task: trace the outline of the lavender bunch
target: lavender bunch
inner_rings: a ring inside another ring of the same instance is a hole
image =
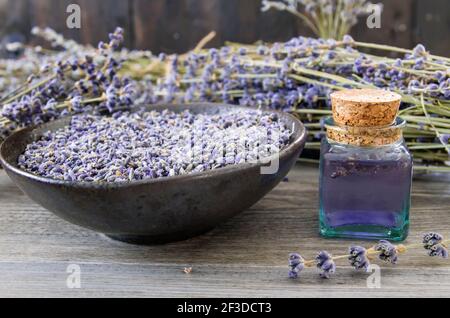
[[[58,89],[56,85],[50,95],[57,101],[60,112],[82,111],[93,106],[113,111],[120,105],[161,102],[224,102],[252,106],[262,106],[291,112],[305,123],[310,137],[305,147],[318,150],[320,139],[324,133],[323,116],[330,115],[329,95],[332,91],[347,88],[377,87],[398,92],[403,96],[401,115],[408,123],[404,133],[407,144],[415,159],[415,170],[450,172],[449,161],[450,148],[448,144],[450,133],[449,58],[432,55],[421,45],[411,50],[355,41],[348,35],[340,41],[298,37],[284,43],[246,45],[230,43],[221,48],[201,49],[205,42],[186,54],[153,56],[148,52],[123,51],[111,54],[110,67],[118,78],[112,81],[110,74],[98,78],[108,80],[99,86],[88,79],[83,81],[66,75],[64,80],[76,82],[81,94],[71,94],[72,85]],[[33,121],[28,104],[30,100],[26,97],[24,107],[13,116],[0,118],[0,126],[8,126],[13,118],[21,119],[15,123],[24,126]],[[396,58],[366,54],[359,50],[366,48],[395,52],[400,56]],[[33,84],[26,85],[25,94],[21,90],[13,102],[19,103],[23,95],[31,95],[40,79],[34,77]],[[43,120],[49,120],[62,114],[52,110],[53,100]],[[6,115],[21,107],[9,105],[6,109]],[[53,67],[48,70],[46,77],[58,72],[58,68]],[[104,72],[99,59],[95,57],[94,62]],[[112,39],[121,41],[124,36],[120,34]]]
[[[64,115],[70,112],[79,112],[91,109],[94,104],[98,111],[107,110],[111,112],[115,109],[131,106],[136,92],[133,84],[128,78],[121,78],[117,75],[122,63],[113,56],[113,52],[123,42],[123,32],[122,28],[117,28],[114,33],[110,33],[110,43],[100,43],[98,50],[93,54],[87,54],[83,56],[73,56],[69,59],[59,59],[55,63],[43,65],[40,71],[42,75],[33,77],[25,88],[17,92],[11,97],[0,100],[3,104],[1,124],[5,125],[12,122],[20,126],[24,126],[46,122]],[[51,41],[60,44],[61,38],[57,37]],[[90,107],[82,107],[87,104]]]
[[[359,246],[353,246],[349,248],[348,254],[344,255],[334,256],[325,251],[321,251],[314,260],[305,260],[297,253],[293,253],[289,254],[289,269],[288,276],[293,279],[298,278],[300,272],[306,268],[310,268],[315,266],[320,269],[320,277],[329,279],[336,270],[336,266],[335,261],[344,259],[348,260],[350,265],[357,270],[363,269],[369,271],[371,260],[376,257],[383,261],[396,265],[400,254],[403,254],[412,249],[423,247],[428,251],[428,255],[434,257],[448,258],[448,249],[446,244],[450,243],[450,240],[445,240],[443,236],[438,233],[431,232],[424,235],[422,244],[401,245],[394,245],[386,240],[382,240],[377,244],[369,249]]]
[[[357,23],[358,17],[370,14],[376,5],[381,13],[382,8],[382,4],[373,4],[365,0],[283,0],[277,1],[263,0],[261,10],[266,11],[273,9],[288,12],[299,18],[319,37],[327,39],[342,39],[344,35],[349,33],[350,29]]]
[[[152,62],[151,67],[159,72],[155,74],[156,80],[145,82],[146,101],[184,102],[203,101],[237,103],[250,106],[263,106],[292,112],[305,122],[309,129],[310,141],[306,147],[319,148],[317,140],[324,134],[322,116],[330,114],[329,95],[332,91],[347,88],[377,87],[399,92],[403,97],[402,115],[409,123],[404,133],[408,144],[416,159],[416,169],[444,171],[450,171],[447,165],[450,150],[448,143],[450,120],[449,74],[445,70],[450,67],[450,59],[431,55],[420,44],[412,50],[406,50],[354,41],[351,37],[345,36],[342,41],[315,39],[301,37],[293,39],[285,43],[266,44],[245,46],[232,43],[219,49],[212,49],[189,53],[182,56],[171,56],[161,55],[158,62]],[[403,58],[390,58],[365,54],[357,50],[358,47],[368,47],[404,53]]]
[[[93,47],[80,44],[72,40],[64,38],[61,34],[56,33],[53,29],[34,27],[31,32],[33,36],[40,38],[49,43],[52,49],[45,49],[40,46],[31,46],[20,43],[9,43],[5,45],[6,54],[6,58],[0,59],[0,98],[3,100],[14,95],[18,90],[22,89],[31,82],[31,80],[39,75],[42,65],[51,64],[55,64],[59,60],[69,59],[73,56],[81,56],[81,51],[85,54],[93,54],[95,50]]]

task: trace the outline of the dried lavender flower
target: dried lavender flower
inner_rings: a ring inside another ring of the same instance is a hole
[[[448,250],[446,246],[442,243],[444,239],[444,238],[441,234],[434,232],[430,232],[426,234],[425,234],[423,238],[423,242],[424,248],[429,251],[428,252],[429,256],[436,257],[448,258],[449,256]]]
[[[298,274],[303,270],[305,266],[304,264],[304,260],[300,254],[296,253],[293,253],[289,254],[289,270],[288,274],[289,278],[295,279],[298,278]]]
[[[317,268],[321,269],[320,275],[322,278],[326,278],[326,279],[330,278],[330,275],[335,273],[336,269],[336,266],[331,254],[326,251],[321,251],[316,257]]]
[[[358,270],[360,269],[364,269],[367,271],[370,265],[370,260],[369,260],[367,255],[367,251],[364,247],[358,246],[351,246],[349,250],[349,259],[351,266]]]
[[[380,259],[386,262],[389,262],[393,264],[396,264],[398,260],[398,252],[396,246],[386,240],[382,240],[373,248],[380,253],[379,256]]]
[[[257,110],[246,110],[230,109],[230,111],[214,115],[196,114],[187,111],[176,113],[168,110],[158,111],[117,112],[110,116],[83,114],[74,116],[69,126],[56,131],[45,133],[42,138],[28,145],[18,160],[19,168],[41,176],[60,180],[88,182],[125,182],[179,175],[216,169],[229,165],[256,161],[269,157],[289,143],[291,131],[278,117],[270,113]]]

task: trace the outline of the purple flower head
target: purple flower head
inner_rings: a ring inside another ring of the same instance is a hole
[[[427,52],[425,46],[421,44],[419,44],[413,49],[413,53],[412,53],[414,57],[418,57],[426,55]]]
[[[316,12],[315,11],[317,7],[317,5],[313,2],[315,1],[311,1],[305,4],[305,11],[309,14],[313,16],[316,16]]]
[[[261,55],[265,55],[269,54],[270,51],[269,50],[266,46],[261,45],[257,47],[257,54]]]
[[[240,49],[239,47],[238,54],[242,56],[247,54],[247,49],[246,49],[242,47]]]
[[[158,57],[159,60],[161,61],[165,61],[167,57],[168,56],[164,53],[160,53]]]
[[[305,96],[305,101],[310,105],[314,104],[318,99],[319,95],[319,90],[316,86],[312,86],[306,91]]]
[[[447,247],[443,244],[438,244],[434,245],[428,249],[429,253],[428,251],[429,256],[434,257],[441,257],[445,259],[446,259],[449,257],[449,253]]]
[[[353,38],[349,35],[344,35],[343,38],[343,40],[342,40],[344,44],[349,45],[353,44],[355,42]]]
[[[293,279],[298,278],[298,274],[304,269],[304,260],[299,253],[291,253],[288,260],[289,264],[289,269],[288,276]]]
[[[396,264],[398,260],[398,253],[397,248],[393,244],[386,240],[382,240],[375,246],[375,250],[379,252],[379,258],[385,262],[389,262],[393,264]]]
[[[414,62],[415,62],[413,66],[413,69],[417,70],[421,70],[424,69],[425,61],[426,60],[422,57],[418,57],[420,58],[416,58]]]
[[[102,41],[101,40],[98,44],[98,48],[100,51],[104,51],[108,49],[108,45]]]
[[[394,66],[398,67],[402,67],[403,63],[401,59],[399,58],[398,57],[395,61]]]
[[[349,250],[349,259],[351,266],[358,270],[360,269],[364,269],[367,271],[370,265],[370,262],[367,255],[367,251],[364,247],[358,246],[351,246]]]
[[[117,49],[122,43],[124,39],[124,30],[122,29],[123,28],[117,27],[114,32],[109,34],[110,44],[109,42],[109,47],[114,50],[115,49]]]
[[[436,257],[448,258],[449,255],[447,247],[441,242],[445,239],[444,238],[441,234],[433,232],[431,232],[424,235],[423,240],[424,248],[429,251],[428,252],[429,256]]]
[[[57,111],[57,107],[56,109],[57,103],[55,99],[49,99],[46,104],[42,107],[42,109],[44,112],[45,113],[53,113]]]
[[[435,97],[439,95],[439,86],[437,84],[433,83],[428,85],[427,84],[426,91],[431,95],[429,96],[433,96]]]
[[[75,96],[70,100],[71,108],[73,111],[77,113],[82,111],[82,105],[83,107],[82,100],[82,96]]]
[[[287,101],[287,105],[290,107],[294,107],[299,103],[300,103],[303,97],[297,90],[293,90],[288,93],[286,101]]]
[[[442,134],[440,137],[440,139],[442,143],[447,145],[449,144],[450,134]]]
[[[445,72],[441,71],[437,71],[434,73],[434,77],[438,80],[438,82],[444,81],[442,80],[445,80],[446,76]]]
[[[336,269],[336,266],[331,254],[326,251],[322,251],[316,256],[317,268],[321,269],[320,275],[322,278],[326,278],[326,279],[330,278],[330,275],[335,273]]]

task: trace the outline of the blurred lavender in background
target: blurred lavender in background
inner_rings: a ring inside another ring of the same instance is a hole
[[[288,12],[299,18],[319,37],[327,39],[341,39],[344,35],[349,33],[352,27],[357,24],[359,17],[366,16],[375,11],[374,6],[378,6],[377,12],[382,12],[383,4],[374,4],[369,1],[363,0],[280,0],[276,1],[266,0],[262,0],[262,11],[267,11],[273,9]]]

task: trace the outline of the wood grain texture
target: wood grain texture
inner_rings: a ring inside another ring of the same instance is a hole
[[[28,3],[27,1],[7,0],[0,0],[0,43],[4,41],[12,42],[13,41],[29,41],[29,34],[31,27],[30,23],[29,18],[30,13]]]
[[[352,31],[353,36],[361,41],[385,44],[394,44],[399,47],[410,48],[415,45],[413,37],[413,33],[415,32],[415,4],[416,0],[403,0],[399,1],[385,0],[380,1],[371,1],[374,3],[382,3],[384,8],[381,17],[381,29],[368,29],[366,22],[366,18],[362,17],[359,22]],[[420,0],[418,2],[424,2],[426,1]],[[436,50],[434,46],[432,50]],[[441,0],[436,1],[440,2]]]
[[[130,21],[131,2],[120,0],[92,1],[91,0],[28,0],[30,3],[30,21],[32,26],[51,27],[68,38],[74,39],[82,43],[95,45],[100,41],[104,41],[108,39],[108,33],[112,32],[118,26],[122,27],[128,35],[125,39],[125,46],[131,47],[133,38],[132,25]],[[81,11],[81,29],[69,29],[66,24],[67,16],[66,9],[69,4],[79,4]],[[34,38],[33,43],[43,44],[45,43]],[[16,0],[18,2],[27,0]]]
[[[369,289],[365,287],[368,274],[352,270],[345,262],[338,262],[338,271],[334,278],[326,281],[319,278],[314,268],[306,270],[300,280],[294,281],[287,279],[286,257],[290,251],[300,251],[306,258],[312,258],[318,250],[325,249],[337,254],[345,253],[350,241],[321,239],[317,234],[318,176],[316,167],[296,166],[289,175],[290,181],[282,183],[252,208],[205,235],[187,241],[157,246],[134,246],[112,241],[98,234],[65,222],[32,202],[8,179],[4,172],[0,171],[0,278],[0,296],[9,297],[17,296],[100,297],[149,297],[153,296],[172,297],[205,297],[209,296],[260,297],[315,297],[344,296],[382,297],[443,296],[450,294],[450,261],[425,257],[425,251],[418,249],[402,256],[398,266],[382,265],[382,289]],[[424,231],[435,230],[450,236],[450,186],[448,182],[428,182],[416,180],[413,187],[412,224],[411,234],[406,243],[419,242]],[[73,290],[66,288],[66,269],[69,264],[78,264],[81,268],[82,289]],[[188,275],[182,272],[184,267],[193,267],[193,272]],[[370,246],[369,242],[351,242]]]
[[[442,55],[449,56],[450,52],[450,43],[449,39],[450,25],[450,3],[445,0],[440,0],[438,1],[417,1],[415,6],[416,18],[415,29],[413,35],[413,41],[416,43],[423,43],[426,47],[432,45],[436,52],[441,52]]]
[[[220,46],[226,41],[252,43],[258,40],[271,41],[285,41],[295,36],[301,35],[312,36],[312,32],[307,28],[301,20],[288,13],[271,10],[267,12],[260,12],[261,0],[73,0],[0,0],[0,41],[2,37],[30,40],[29,30],[34,25],[49,26],[69,37],[81,42],[95,44],[106,37],[117,26],[122,26],[126,32],[126,45],[131,48],[149,49],[157,53],[162,51],[168,53],[183,53],[194,47],[200,39],[212,30],[218,32],[216,37],[208,46]],[[450,43],[447,39],[450,21],[450,13],[448,0],[378,0],[384,4],[381,29],[367,29],[366,19],[362,18],[352,31],[352,36],[361,41],[389,44],[409,48],[422,41],[434,54],[449,55]],[[82,12],[82,30],[70,30],[65,25],[67,16],[66,8],[69,3],[80,4]]]

